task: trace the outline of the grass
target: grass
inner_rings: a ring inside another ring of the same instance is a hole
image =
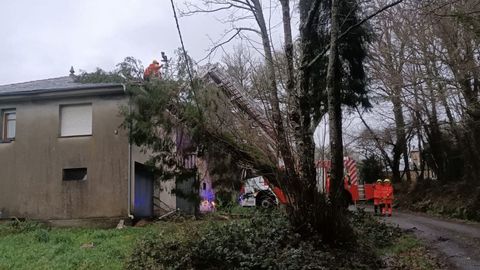
[[[388,266],[392,269],[430,270],[442,268],[437,261],[429,254],[423,243],[412,235],[408,234],[403,234],[395,240],[391,245],[379,250],[380,255],[383,257]]]
[[[137,239],[150,232],[166,232],[162,235],[168,235],[169,231],[177,230],[179,226],[186,226],[175,223],[165,223],[161,225],[154,225],[141,228],[135,228],[129,227],[121,230],[113,229],[48,228],[31,222],[27,222],[15,227],[10,224],[0,225],[0,269],[118,269],[123,269],[127,256],[131,253]]]
[[[201,228],[206,228],[211,222],[242,222],[242,220],[222,221],[208,216],[202,221],[184,220],[180,222],[163,222],[139,228],[129,227],[121,230],[115,229],[49,228],[37,223],[27,222],[0,224],[0,270],[9,269],[124,269],[128,260],[131,260],[135,248],[141,239],[148,235],[155,235],[166,241],[175,241],[184,236],[192,235]],[[371,245],[375,247],[378,254],[390,269],[438,269],[438,263],[429,255],[427,250],[420,241],[410,234],[398,234],[382,225],[376,225],[372,218],[363,217],[369,221],[359,228],[364,234],[361,241],[372,241]],[[230,209],[229,213],[249,215],[252,209],[244,210]]]

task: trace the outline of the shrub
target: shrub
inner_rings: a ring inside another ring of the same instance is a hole
[[[393,241],[401,235],[401,230],[397,227],[393,227],[389,226],[384,222],[380,222],[373,218],[371,214],[367,213],[363,209],[358,209],[358,211],[352,213],[352,224],[355,229],[357,234],[362,241],[362,245],[368,245],[368,248],[383,248],[392,244]]]
[[[384,173],[383,171],[384,167],[382,163],[381,159],[374,155],[370,155],[360,163],[360,175],[361,179],[364,179],[365,183],[373,183],[378,179],[383,179],[384,177]]]
[[[342,250],[332,250],[317,241],[306,241],[293,231],[285,216],[277,212],[270,213],[256,213],[252,219],[235,220],[226,222],[205,221],[201,227],[189,228],[185,231],[168,234],[150,233],[137,242],[136,246],[126,263],[126,269],[328,269],[368,269],[377,263],[375,256],[368,252],[369,257],[365,258],[365,253],[357,254],[354,248],[348,251]],[[355,222],[364,222],[367,218],[357,217]]]
[[[269,214],[268,216],[258,215],[251,220],[243,220],[227,223],[211,223],[203,230],[202,235],[196,244],[190,257],[191,261],[195,268],[206,269],[267,269],[276,264],[276,254],[290,242],[295,244],[295,235],[291,236],[290,228],[287,221],[282,217]]]
[[[191,251],[191,247],[193,244],[193,237],[176,233],[170,235],[154,232],[150,232],[145,235],[137,242],[131,255],[127,260],[127,269],[189,269],[188,255]]]
[[[232,191],[221,189],[217,191],[216,192],[215,196],[216,194],[217,209],[221,209],[222,210],[230,208],[238,205],[237,201],[235,199],[235,195],[236,193]]]

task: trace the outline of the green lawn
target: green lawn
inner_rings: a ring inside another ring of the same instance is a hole
[[[0,269],[122,269],[126,258],[134,247],[135,241],[139,236],[154,230],[168,230],[171,225],[161,226],[149,226],[144,228],[106,229],[84,229],[48,228],[32,223],[26,223],[15,228],[8,224],[0,224]]]

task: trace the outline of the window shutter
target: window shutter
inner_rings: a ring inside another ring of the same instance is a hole
[[[61,136],[71,136],[92,135],[92,104],[83,104],[81,105],[67,105],[61,106],[61,126],[60,130]]]

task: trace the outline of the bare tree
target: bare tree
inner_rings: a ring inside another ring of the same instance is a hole
[[[401,180],[400,167],[400,161],[403,154],[404,168],[408,181],[410,178],[407,146],[406,127],[404,112],[404,106],[402,102],[402,88],[404,87],[403,72],[407,60],[406,41],[399,38],[409,34],[402,28],[401,23],[405,14],[398,8],[392,9],[376,17],[376,25],[380,30],[375,42],[373,42],[370,48],[370,56],[369,67],[373,78],[378,86],[382,85],[376,89],[382,90],[381,96],[391,102],[392,106],[395,123],[396,137],[392,151],[392,158],[387,160],[392,170],[393,180],[397,182]]]
[[[402,155],[404,165],[408,164],[407,145],[415,145],[422,153],[422,160],[432,168],[440,180],[445,181],[460,179],[464,176],[471,181],[478,179],[480,155],[478,141],[479,105],[478,79],[479,71],[479,37],[475,27],[478,23],[471,17],[479,12],[480,1],[473,0],[448,1],[410,1],[377,17],[375,21],[377,37],[370,48],[369,70],[373,80],[374,92],[383,105],[386,100],[391,104],[393,119],[391,123],[395,125],[395,134],[392,153],[382,152],[386,162],[391,164],[394,177],[399,179],[398,166]],[[369,126],[369,131],[378,133],[371,137],[379,148],[382,137],[378,130]]]

